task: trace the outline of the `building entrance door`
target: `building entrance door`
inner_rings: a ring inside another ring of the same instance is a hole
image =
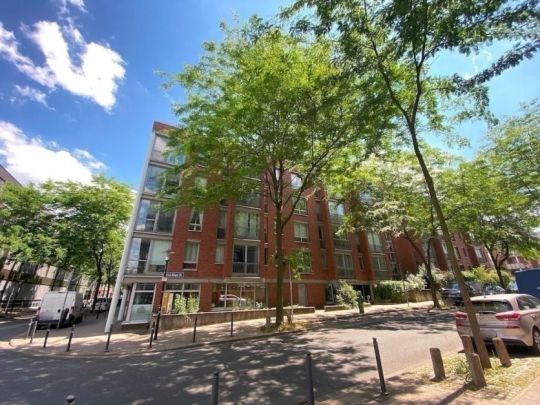
[[[301,306],[307,306],[307,301],[306,288],[305,284],[298,284],[298,304]]]

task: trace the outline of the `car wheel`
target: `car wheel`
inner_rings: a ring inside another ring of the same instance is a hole
[[[539,356],[540,356],[540,331],[538,328],[534,328],[533,331],[533,344],[532,349],[533,353]]]

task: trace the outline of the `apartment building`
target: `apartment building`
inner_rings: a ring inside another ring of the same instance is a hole
[[[179,297],[198,299],[200,311],[217,311],[235,307],[271,307],[275,305],[276,275],[272,257],[275,247],[274,222],[275,212],[264,194],[251,194],[237,201],[224,201],[203,211],[181,206],[174,213],[163,210],[163,200],[156,194],[164,182],[177,182],[175,178],[162,176],[164,172],[185,157],[180,156],[173,158],[164,154],[168,131],[174,127],[154,121],[140,186],[137,195],[115,293],[118,297],[120,285],[124,289],[118,319],[128,323],[147,322],[158,308],[167,313],[173,311],[175,300]],[[345,280],[366,295],[372,295],[372,287],[378,280],[401,279],[408,273],[416,271],[420,261],[408,241],[388,235],[366,232],[344,235],[338,232],[345,212],[345,207],[325,194],[324,189],[306,191],[284,231],[284,248],[286,254],[300,249],[310,264],[301,269],[300,279],[290,279],[287,271],[284,299],[286,306],[292,300],[294,304],[321,307],[334,301],[335,288],[339,280]],[[433,265],[446,268],[442,245],[434,244]],[[294,189],[296,182],[295,175],[291,172],[291,184]],[[464,249],[456,239],[456,249]],[[471,262],[464,262],[464,267],[470,267]],[[462,250],[464,258],[469,254]]]

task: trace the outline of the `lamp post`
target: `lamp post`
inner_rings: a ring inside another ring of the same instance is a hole
[[[164,290],[166,285],[168,270],[168,266],[170,258],[170,254],[171,255],[175,253],[169,251],[165,259],[165,264],[164,273],[162,278],[160,295],[158,303],[159,303],[158,308],[155,327],[154,334],[154,340],[157,340],[161,314],[162,308],[162,303],[164,294]]]

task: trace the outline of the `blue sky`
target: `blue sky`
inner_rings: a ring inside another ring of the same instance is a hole
[[[0,147],[0,162],[23,182],[39,182],[48,179],[88,181],[92,173],[103,172],[137,188],[152,122],[157,120],[173,124],[177,121],[171,111],[171,100],[179,100],[181,92],[177,90],[167,94],[161,88],[162,80],[154,71],[177,72],[187,63],[196,63],[202,53],[201,46],[205,40],[220,40],[219,21],[231,21],[236,14],[242,22],[255,13],[267,18],[272,16],[288,1],[218,0],[151,1],[107,0],[49,0],[45,1],[0,1]],[[538,77],[540,60],[538,56],[492,81],[491,85],[492,109],[499,116],[516,113],[520,103],[540,96]],[[497,48],[473,57],[444,56],[434,65],[439,72],[473,73],[497,56]],[[483,125],[466,125],[463,130],[478,146],[483,130]],[[467,156],[472,151],[460,151]]]

